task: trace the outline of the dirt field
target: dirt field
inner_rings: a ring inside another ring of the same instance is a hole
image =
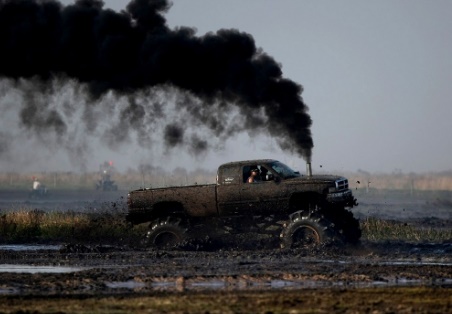
[[[336,247],[320,247],[308,250],[304,249],[282,251],[276,246],[261,246],[258,240],[246,235],[234,241],[226,241],[215,250],[152,250],[109,243],[95,245],[62,243],[50,246],[14,245],[0,246],[0,313],[82,313],[86,312],[109,313],[143,312],[190,313],[366,313],[452,313],[452,243],[396,242],[385,243],[364,241],[358,246]],[[353,211],[358,218],[376,217],[445,228],[452,228],[451,209],[446,201],[436,198],[424,200],[420,197],[401,197],[374,195],[358,195],[361,204]],[[122,203],[123,192],[111,193],[64,192],[42,200],[29,200],[19,193],[0,193],[0,209],[29,207],[45,210],[96,210],[107,207],[113,202]]]

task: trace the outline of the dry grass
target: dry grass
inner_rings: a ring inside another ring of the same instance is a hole
[[[382,174],[374,174],[363,172],[343,174],[348,178],[351,185],[355,188],[367,189],[368,188],[373,189],[396,190],[421,191],[430,191],[434,190],[443,191],[452,191],[452,171],[444,171],[446,172],[420,174],[412,173],[406,174],[402,173]]]
[[[353,173],[336,173],[349,178],[351,189],[365,189],[420,191],[430,191],[434,190],[443,191],[452,191],[452,171],[444,172],[419,174],[411,173],[373,174],[361,171]],[[135,170],[124,173],[113,173],[112,178],[118,185],[121,190],[128,190],[143,187],[158,187],[180,185],[203,184],[214,183],[216,178],[216,172],[212,171],[198,170],[190,172],[183,169],[177,169],[172,172],[167,172],[160,169],[153,169],[152,171],[140,172]],[[46,184],[51,189],[93,189],[100,176],[98,172],[81,173],[65,172],[35,172],[31,173],[0,173],[0,189],[31,189],[32,177],[38,177],[42,183]]]
[[[377,242],[388,241],[419,242],[431,242],[442,243],[448,241],[452,241],[452,230],[448,228],[440,228],[416,226],[411,224],[402,222],[378,219],[376,218],[368,218],[361,222],[362,234],[362,239]]]
[[[133,227],[126,222],[123,214],[106,212],[100,213],[79,213],[67,211],[63,212],[45,212],[37,210],[23,210],[7,212],[0,217],[0,242],[5,243],[35,242],[54,243],[69,242],[102,244],[103,242],[110,243],[136,244],[141,240],[146,231],[146,224]],[[362,239],[374,242],[389,241],[399,241],[415,243],[422,242],[432,242],[441,243],[452,240],[452,230],[448,228],[440,228],[416,226],[406,223],[372,218],[368,218],[360,223],[363,232]]]
[[[223,291],[183,293],[156,293],[148,295],[135,294],[118,296],[99,296],[63,297],[13,297],[9,296],[0,298],[0,313],[147,313],[316,313],[450,313],[452,309],[452,300],[450,289],[435,287],[389,287],[387,288],[344,288],[264,291],[238,292]]]
[[[0,216],[0,242],[5,243],[26,243],[33,242],[54,243],[69,242],[102,244],[105,240],[108,243],[133,243],[140,240],[145,232],[144,230],[145,226],[141,226],[133,228],[125,220],[124,216],[119,213],[79,213],[67,211],[63,212],[45,212],[37,210],[28,211],[26,210],[11,211]]]
[[[94,189],[96,184],[101,178],[98,172],[83,173],[85,174],[66,172],[34,172],[32,173],[0,173],[0,189],[27,189],[31,189],[33,177],[39,178],[40,182],[44,184],[50,189],[54,190],[59,189]],[[112,178],[119,187],[119,189],[126,190],[136,189],[143,187],[159,187],[181,185],[202,184],[215,183],[216,176],[216,172],[208,172],[201,170],[190,172],[183,170],[176,171],[171,173],[156,170],[151,173],[141,173],[137,171],[130,171],[126,173],[113,173]]]

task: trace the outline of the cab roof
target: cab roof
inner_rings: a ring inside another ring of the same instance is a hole
[[[240,166],[252,164],[258,164],[269,163],[277,161],[278,160],[272,159],[256,159],[254,160],[247,160],[231,162],[220,165],[220,167],[221,167]]]

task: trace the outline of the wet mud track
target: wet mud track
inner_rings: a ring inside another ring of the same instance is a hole
[[[419,297],[405,298],[406,289],[414,288],[413,294],[421,293],[421,299],[428,295],[432,302],[438,303],[438,298],[444,301],[436,313],[452,312],[452,243],[414,244],[402,242],[380,243],[363,241],[360,245],[341,247],[319,247],[311,249],[279,250],[277,243],[265,245],[251,238],[243,237],[240,247],[231,243],[215,248],[155,250],[139,247],[119,246],[115,243],[104,243],[100,245],[72,244],[54,244],[50,246],[0,246],[0,305],[0,313],[34,308],[41,301],[54,299],[55,306],[75,302],[79,305],[92,298],[109,306],[115,301],[127,299],[136,304],[149,301],[149,296],[155,296],[161,302],[165,298],[178,305],[182,299],[189,303],[195,295],[197,300],[237,300],[237,295],[243,296],[244,300],[272,300],[283,309],[295,308],[312,303],[312,309],[317,309],[319,304],[329,312],[347,312],[340,309],[332,311],[339,300],[346,300],[346,291],[350,291],[349,298],[361,303],[360,298],[378,299],[373,303],[363,300],[361,305],[357,305],[361,312],[377,308],[384,312],[398,312],[399,301],[408,300],[417,301]],[[0,202],[1,208],[36,208],[44,210],[66,210],[89,211],[108,208],[113,203],[117,205],[123,203],[123,196],[120,192],[103,194],[95,193],[67,193],[51,195],[47,200],[22,200],[18,195],[4,194]],[[363,201],[355,215],[364,220],[368,215],[401,221],[414,221],[419,224],[442,228],[452,228],[450,208],[425,213],[424,205],[401,204],[388,205],[374,213],[374,203]],[[400,296],[388,308],[383,300],[393,296]],[[436,312],[427,300],[424,305],[425,313]],[[250,306],[247,311],[243,307],[231,312],[259,312]],[[404,304],[402,309],[415,310],[416,305]],[[404,290],[398,294],[393,292],[399,288]],[[306,297],[300,301],[300,294]],[[131,312],[129,307],[123,312]]]
[[[0,283],[0,295],[37,295],[118,294],[147,293],[155,291],[212,291],[273,290],[277,289],[288,290],[311,288],[352,287],[423,286],[438,286],[452,289],[452,243],[412,245],[403,243],[381,244],[363,243],[359,246],[338,248],[334,247],[282,251],[278,249],[264,250],[245,250],[223,249],[214,252],[198,251],[129,249],[111,246],[62,246],[57,250],[0,250],[0,262],[3,266]]]

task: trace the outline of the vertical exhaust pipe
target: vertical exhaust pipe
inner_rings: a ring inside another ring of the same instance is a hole
[[[308,162],[306,164],[306,173],[308,177],[311,177],[312,175],[312,169],[311,164],[312,163]]]

